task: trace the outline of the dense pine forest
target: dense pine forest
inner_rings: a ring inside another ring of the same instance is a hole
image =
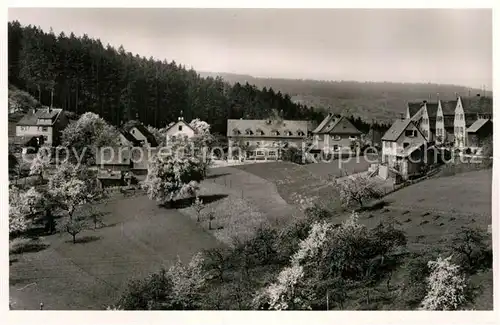
[[[121,45],[118,49],[84,35],[78,38],[72,33],[55,35],[52,31],[46,32],[35,26],[22,26],[18,21],[8,22],[8,55],[9,83],[28,92],[43,105],[52,105],[78,114],[90,111],[98,114],[114,125],[119,125],[130,119],[138,119],[146,124],[161,128],[182,114],[188,120],[197,117],[210,123],[214,132],[225,133],[227,118],[266,118],[274,112],[280,112],[282,119],[307,119],[319,121],[323,118],[323,113],[301,104],[292,103],[290,96],[269,88],[258,89],[254,86],[247,83],[243,85],[238,83],[231,85],[219,77],[202,77],[195,71],[173,61],[149,59],[126,51]]]

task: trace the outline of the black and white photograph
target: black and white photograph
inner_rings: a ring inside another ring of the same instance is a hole
[[[8,155],[8,205],[8,285],[9,311],[197,311],[494,311],[493,232],[493,171],[499,156],[493,153],[493,8],[407,8],[55,8],[9,7],[5,46],[8,77],[6,88]]]

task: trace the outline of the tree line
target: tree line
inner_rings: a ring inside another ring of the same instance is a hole
[[[245,84],[225,82],[221,77],[203,77],[195,71],[173,61],[142,57],[127,51],[121,46],[117,49],[108,44],[104,45],[100,39],[94,39],[85,35],[78,37],[71,33],[67,35],[63,32],[56,36],[51,29],[48,33],[35,26],[22,26],[18,21],[8,22],[8,72],[9,84],[26,90],[43,105],[59,107],[79,115],[86,112],[93,112],[104,118],[109,123],[118,126],[127,121],[134,119],[157,128],[162,128],[182,115],[187,120],[198,118],[209,123],[213,133],[226,133],[228,118],[242,118],[261,119],[278,114],[285,119],[304,119],[319,123],[327,115],[322,107],[310,107],[292,101],[290,95],[264,87],[260,89],[246,82]],[[368,132],[370,124],[354,116],[350,118],[361,131]]]
[[[247,83],[243,85],[238,83],[231,86],[220,78],[202,77],[195,71],[173,61],[142,57],[127,51],[121,46],[117,49],[110,45],[104,45],[100,39],[89,38],[86,34],[78,38],[72,33],[68,36],[63,32],[56,36],[52,31],[46,32],[35,26],[22,26],[18,21],[8,22],[9,53],[8,57],[9,83],[28,91],[43,105],[58,107],[79,114],[86,112],[96,113],[111,124],[118,125],[132,119],[137,119],[145,124],[160,128],[175,120],[182,114],[187,121],[197,117],[212,125],[212,130],[217,133],[225,133],[227,126],[225,121],[229,118],[250,118],[257,119],[269,117],[274,109],[287,119],[306,119],[320,121],[323,117],[323,113],[307,106],[293,103],[289,95],[266,88],[259,89]]]

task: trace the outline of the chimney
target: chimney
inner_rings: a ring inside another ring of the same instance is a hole
[[[181,116],[179,116],[178,119],[178,121],[183,121],[183,117]]]
[[[401,120],[405,120],[405,118],[404,113],[401,113],[400,116]]]
[[[481,94],[477,93],[479,94],[476,94],[477,97],[481,97]]]

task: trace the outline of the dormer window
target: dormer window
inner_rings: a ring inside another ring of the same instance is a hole
[[[240,135],[241,134],[239,130],[235,128],[234,130],[233,128],[233,134],[236,135]]]
[[[333,140],[337,141],[341,140],[341,137],[339,135],[335,135],[333,138]]]
[[[256,131],[258,135],[262,135],[260,136],[264,135],[264,133],[262,129],[257,129]]]
[[[297,133],[299,136],[304,136],[305,134],[302,130],[298,130]]]
[[[272,130],[272,135],[277,136],[281,135],[280,134],[278,130]]]
[[[406,130],[405,132],[405,136],[408,137],[416,137],[417,135],[417,131],[415,130]]]
[[[253,131],[252,130],[248,128],[248,129],[245,130],[246,135],[253,135]]]

